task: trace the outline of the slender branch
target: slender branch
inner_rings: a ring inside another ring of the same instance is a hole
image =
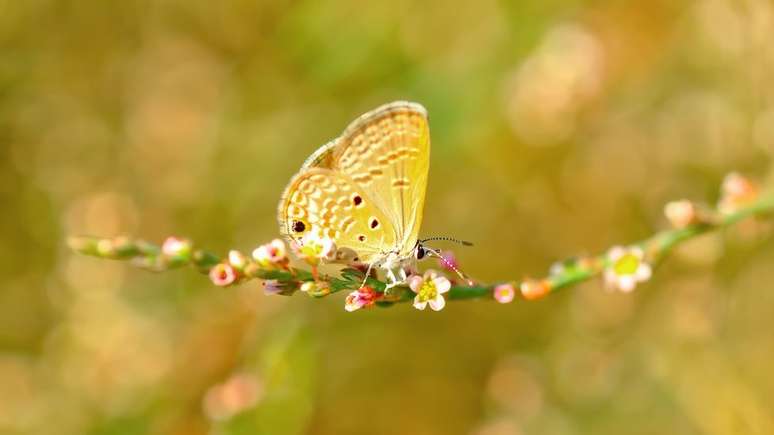
[[[713,231],[732,226],[747,218],[754,217],[760,217],[774,213],[774,195],[768,195],[754,202],[731,213],[719,216],[715,219],[700,221],[681,228],[661,231],[646,239],[633,244],[640,247],[648,254],[650,261],[655,264],[659,263],[678,245],[689,240]],[[599,275],[610,262],[606,253],[585,260],[585,265],[567,269],[546,279],[550,282],[550,290],[557,290],[577,284]]]
[[[547,277],[540,279],[527,279],[494,284],[466,284],[452,281],[446,300],[493,298],[501,302],[510,302],[517,293],[525,300],[537,299],[557,290],[563,289],[603,275],[607,284],[629,292],[637,282],[650,278],[651,268],[656,266],[678,245],[703,234],[732,226],[748,218],[774,214],[774,195],[759,196],[757,188],[747,180],[736,174],[731,174],[724,183],[719,211],[702,209],[693,203],[682,201],[668,204],[666,211],[675,228],[659,232],[648,238],[624,248],[618,247],[595,256],[575,258],[554,265]],[[363,304],[384,306],[411,301],[417,295],[405,285],[386,290],[388,285],[373,273],[366,278],[364,269],[345,268],[336,276],[323,275],[318,272],[316,258],[312,255],[311,270],[291,266],[284,253],[284,244],[278,241],[260,248],[264,254],[273,249],[281,251],[263,259],[257,249],[252,259],[237,251],[231,251],[226,258],[194,247],[188,240],[170,238],[160,246],[145,241],[122,237],[111,239],[88,237],[74,237],[69,239],[69,246],[79,253],[108,259],[127,260],[137,267],[158,272],[190,265],[209,276],[215,284],[225,286],[253,279],[263,279],[267,293],[289,295],[301,290],[314,297],[322,297],[345,290],[358,292],[366,287],[370,293],[359,294],[367,299]],[[298,253],[309,261],[309,254]]]

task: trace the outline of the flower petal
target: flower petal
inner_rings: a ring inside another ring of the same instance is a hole
[[[287,250],[286,249],[285,244],[282,240],[278,239],[275,239],[270,242],[271,247],[273,247],[276,251],[275,257],[285,257],[286,255]]]
[[[413,306],[417,309],[420,310],[424,310],[426,307],[428,303],[427,301],[422,301],[418,295],[417,295],[414,300]]]
[[[265,245],[261,245],[252,252],[252,256],[254,260],[260,263],[262,263],[269,260],[269,254],[267,249]]]
[[[359,298],[358,291],[349,294],[345,300],[345,311],[352,312],[362,308],[363,304]]]
[[[428,269],[424,274],[424,279],[427,280],[432,280],[436,278],[438,274],[437,273],[437,272],[431,269]]]
[[[609,268],[604,271],[604,279],[605,285],[609,287],[612,286],[617,286],[618,275],[611,269]]]
[[[334,256],[336,249],[334,242],[329,238],[324,238],[321,243],[322,249],[320,255],[321,258],[330,259]]]
[[[636,281],[634,275],[626,275],[624,276],[619,276],[617,285],[620,290],[624,292],[631,292],[636,286]]]
[[[635,273],[635,277],[637,281],[642,282],[649,280],[652,274],[652,270],[650,265],[646,263],[641,263],[638,267]]]
[[[507,283],[505,284],[501,284],[495,287],[493,294],[496,301],[502,304],[508,303],[512,302],[515,297],[515,290],[512,284]]]
[[[435,298],[428,301],[430,306],[434,311],[438,311],[442,310],[445,306],[445,300],[443,296],[439,294]]]
[[[620,246],[614,246],[609,250],[607,255],[608,259],[612,262],[614,262],[621,258],[626,252],[625,248],[624,248]]]
[[[410,288],[414,293],[418,293],[420,289],[424,282],[424,280],[421,276],[417,275],[411,275],[413,276],[409,277],[408,282]]]
[[[446,277],[439,276],[432,280],[435,285],[437,291],[440,295],[449,291],[451,287],[451,283],[450,282]]]

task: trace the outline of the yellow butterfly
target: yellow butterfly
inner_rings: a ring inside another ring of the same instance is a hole
[[[381,106],[361,116],[349,125],[339,137],[322,146],[307,159],[298,174],[293,177],[282,196],[278,209],[278,217],[281,231],[293,244],[302,245],[304,236],[311,232],[332,240],[337,247],[334,262],[360,263],[384,269],[392,280],[391,287],[399,283],[395,276],[396,268],[405,282],[405,266],[424,256],[425,250],[418,238],[422,217],[429,168],[430,142],[427,111],[421,104],[399,101]]]

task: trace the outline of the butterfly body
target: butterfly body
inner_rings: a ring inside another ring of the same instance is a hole
[[[421,223],[429,168],[430,143],[427,111],[417,103],[399,101],[381,106],[363,115],[351,123],[339,137],[321,147],[306,160],[301,169],[291,180],[280,201],[278,215],[281,232],[293,243],[302,245],[305,237],[311,233],[331,239],[338,248],[333,262],[358,263],[387,270],[391,276],[394,269],[401,269],[415,261],[419,246],[418,236]]]

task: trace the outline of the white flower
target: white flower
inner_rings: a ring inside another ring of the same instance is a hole
[[[299,257],[311,265],[316,266],[320,260],[332,260],[336,251],[336,247],[332,239],[326,237],[322,237],[316,232],[310,230],[302,239],[299,245],[294,245],[294,249]]]
[[[179,256],[185,256],[189,254],[191,250],[191,242],[185,239],[174,237],[169,237],[163,242],[161,250],[163,254],[170,257]]]
[[[252,254],[253,259],[262,267],[267,268],[283,264],[287,262],[287,251],[284,242],[279,239],[274,239],[269,243],[262,245],[254,250]]]
[[[451,287],[451,283],[447,278],[442,276],[431,270],[425,272],[424,276],[414,275],[408,278],[409,286],[416,295],[413,304],[416,309],[424,310],[428,304],[435,311],[439,311],[443,309],[445,305],[445,300],[442,294],[449,291]]]
[[[247,259],[245,255],[241,252],[237,250],[230,250],[228,254],[228,263],[236,269],[241,271],[245,267],[247,263]]]
[[[607,257],[609,262],[604,272],[604,278],[606,286],[610,289],[616,289],[626,292],[631,292],[636,287],[637,283],[644,282],[650,279],[652,272],[652,268],[644,259],[644,251],[639,247],[634,246],[626,248],[618,246],[611,248],[608,252]]]

